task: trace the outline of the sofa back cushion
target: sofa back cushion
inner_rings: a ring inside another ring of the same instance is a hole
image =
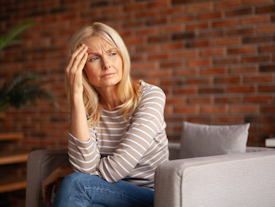
[[[181,159],[188,158],[210,156],[235,153],[246,153],[246,146],[248,135],[249,123],[240,125],[218,125],[212,125],[196,124],[187,122],[183,122],[183,126],[181,138],[181,144],[180,157]]]

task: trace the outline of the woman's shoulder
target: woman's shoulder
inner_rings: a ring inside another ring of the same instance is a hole
[[[139,90],[141,93],[141,97],[150,96],[163,96],[161,97],[165,98],[165,94],[161,88],[157,86],[147,83],[142,80],[139,81],[140,86]]]

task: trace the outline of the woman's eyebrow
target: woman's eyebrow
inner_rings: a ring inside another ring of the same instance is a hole
[[[92,52],[87,54],[89,55],[94,54],[94,55],[98,55],[100,53]],[[111,48],[105,52],[107,52],[107,53],[113,50],[116,50],[116,48]]]

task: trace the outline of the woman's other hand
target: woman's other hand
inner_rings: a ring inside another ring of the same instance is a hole
[[[57,191],[64,177],[65,177],[71,173],[73,172],[71,166],[60,166],[55,170],[43,181],[42,186],[42,194],[44,202],[48,204],[46,205],[52,206],[51,200],[51,196],[53,187],[55,187],[54,192],[57,193]]]
[[[68,83],[71,96],[71,98],[82,96],[83,91],[82,76],[82,72],[83,70],[88,56],[87,51],[88,47],[83,44],[77,48],[71,55],[67,66],[66,69],[65,68]]]

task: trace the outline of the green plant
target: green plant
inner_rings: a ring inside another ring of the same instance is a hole
[[[0,112],[4,112],[8,105],[18,108],[22,106],[27,105],[29,102],[36,106],[36,99],[45,100],[53,102],[57,107],[58,105],[53,99],[50,93],[41,87],[43,86],[45,82],[43,78],[31,72],[17,72],[10,78],[5,81],[3,85],[0,89]],[[15,44],[22,43],[22,41],[16,38],[17,35],[33,25],[33,23],[27,22],[19,23],[6,32],[7,33],[0,37],[0,50],[10,45]],[[0,113],[0,118],[3,118],[3,113]]]
[[[22,42],[22,40],[18,39],[16,39],[17,35],[19,34],[28,28],[34,25],[34,23],[30,22],[21,22],[19,23],[18,23],[10,29],[4,35],[0,36],[0,50],[1,50],[6,47],[10,45],[17,44],[23,43]]]

